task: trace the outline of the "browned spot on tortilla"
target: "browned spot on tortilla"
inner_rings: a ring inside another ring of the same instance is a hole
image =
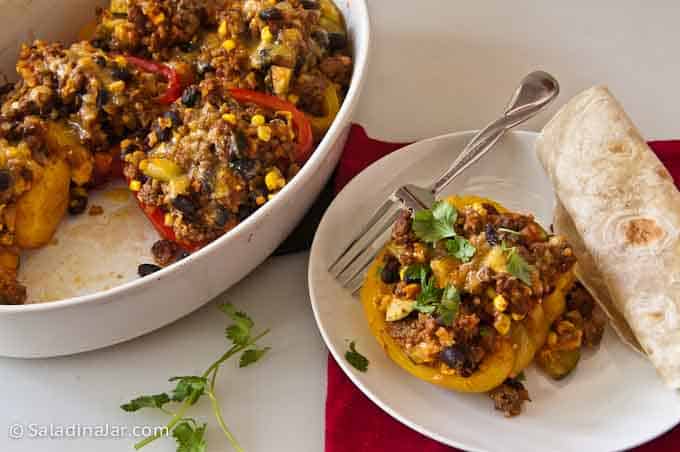
[[[625,145],[621,142],[610,142],[608,145],[608,150],[613,153],[619,154],[621,153],[625,153],[627,150]]]
[[[653,243],[662,237],[664,233],[663,229],[652,219],[644,218],[640,218],[629,221],[625,228],[625,234],[626,242],[635,245],[645,245]]]
[[[673,180],[672,179],[672,177],[668,171],[664,166],[659,166],[658,168],[657,166],[656,173],[663,179]]]
[[[664,319],[665,317],[663,313],[659,312],[654,312],[648,315],[655,320],[660,321]]]

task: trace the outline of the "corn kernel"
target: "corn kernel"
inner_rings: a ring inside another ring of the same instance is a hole
[[[476,202],[478,203],[473,203],[472,207],[478,214],[482,216],[486,216],[487,214],[487,210],[483,207],[482,203]]]
[[[129,184],[129,189],[132,191],[136,192],[140,190],[141,188],[141,182],[138,180],[131,180]]]
[[[498,294],[498,295],[494,297],[493,302],[495,309],[499,312],[504,312],[507,308],[508,307],[508,303],[506,299],[500,294]]]
[[[139,167],[140,171],[145,172],[148,167],[149,163],[148,160],[142,160],[141,162],[140,160]]]
[[[262,28],[261,33],[261,40],[265,42],[266,43],[271,43],[273,40],[273,36],[269,27],[267,26],[266,26]]]
[[[272,194],[268,194],[267,199],[271,201],[275,197],[276,193],[270,193]]]
[[[516,321],[520,321],[524,319],[526,316],[526,314],[524,314],[512,313],[511,315],[512,319]]]
[[[226,37],[228,29],[227,28],[227,23],[224,19],[220,24],[218,30],[218,32],[219,36],[223,38]]]
[[[273,192],[278,190],[284,187],[286,183],[278,168],[274,168],[267,173],[265,177],[265,184],[269,191]]]
[[[510,329],[511,323],[510,317],[505,314],[499,314],[496,318],[494,322],[494,326],[497,331],[502,335],[507,335]]]
[[[266,198],[264,196],[260,195],[255,200],[257,205],[262,205],[266,202]]]
[[[235,114],[231,113],[226,113],[222,115],[222,119],[231,124],[236,124],[237,121],[236,116]]]
[[[553,346],[557,343],[557,339],[558,339],[557,335],[555,332],[551,332],[548,334],[547,341],[547,342],[549,346]]]
[[[492,299],[496,297],[497,293],[492,287],[488,287],[486,290],[486,294],[488,298]]]
[[[168,213],[167,212],[164,216],[164,225],[167,226],[171,226],[173,223],[173,219],[172,214]]]
[[[399,272],[400,280],[404,280],[405,279],[405,275],[407,268],[408,267],[402,267]]]
[[[259,139],[265,142],[269,142],[270,141],[272,136],[272,132],[271,128],[267,126],[261,125],[262,126],[258,126],[257,133]]]
[[[114,60],[118,65],[123,67],[127,65],[127,59],[123,56],[119,55],[115,57]]]
[[[228,39],[223,42],[222,46],[226,51],[230,51],[234,49],[236,46],[236,45],[235,41],[231,39]]]
[[[118,94],[122,93],[125,89],[125,82],[121,80],[119,80],[109,84],[108,89],[113,93]]]
[[[263,115],[257,114],[255,115],[253,115],[251,119],[251,124],[255,126],[260,126],[264,124],[265,122],[265,118]]]
[[[152,19],[152,22],[156,25],[158,25],[164,22],[166,18],[165,14],[161,12],[161,13],[156,16],[155,15]]]

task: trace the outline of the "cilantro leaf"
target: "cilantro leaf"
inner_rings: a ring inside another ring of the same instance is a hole
[[[509,273],[527,285],[531,286],[532,282],[531,276],[532,268],[520,254],[513,248],[508,255],[506,268]]]
[[[455,208],[447,202],[443,201],[436,201],[431,209],[419,211],[414,214],[412,225],[413,230],[416,236],[422,240],[429,243],[434,243],[442,239],[455,236],[454,224],[458,214]]]
[[[366,372],[369,364],[369,360],[355,349],[355,341],[351,341],[349,345],[349,350],[345,352],[345,359],[356,369],[362,372]]]
[[[526,377],[524,373],[524,371],[521,371],[514,379],[521,382],[524,381],[526,381]]]
[[[207,424],[197,425],[192,419],[191,422],[185,421],[181,422],[173,429],[172,434],[177,443],[177,452],[206,452],[207,448],[206,442],[204,437]]]
[[[447,325],[451,325],[458,314],[460,302],[460,294],[456,287],[452,285],[448,285],[444,290],[441,302],[437,307],[437,312],[440,321]]]
[[[237,345],[243,345],[247,343],[250,337],[251,330],[254,325],[254,323],[248,315],[242,312],[236,311],[236,308],[230,303],[226,303],[220,306],[220,308],[223,312],[231,318],[234,323],[225,329],[227,338]]]
[[[409,265],[404,271],[404,281],[409,282],[414,282],[416,281],[421,283],[426,279],[429,272],[427,267],[422,264],[417,264],[413,265]]]
[[[437,307],[436,304],[440,302],[443,294],[443,290],[435,286],[435,277],[431,277],[428,279],[426,275],[421,284],[421,291],[417,298],[414,307],[414,309],[420,312],[428,314],[434,312]]]
[[[191,405],[195,404],[198,399],[204,394],[208,384],[206,377],[194,376],[182,376],[180,377],[174,377],[168,380],[171,382],[177,381],[176,386],[172,393],[171,400],[177,402],[182,402],[186,400]]]
[[[534,268],[526,262],[526,261],[517,251],[517,247],[509,247],[504,240],[501,244],[501,249],[507,253],[507,259],[506,268],[509,273],[527,285],[531,286],[532,283],[531,274]]]
[[[446,241],[446,248],[448,253],[454,257],[464,262],[468,262],[476,253],[476,249],[469,241],[464,238],[459,236],[456,236]]]
[[[270,350],[270,347],[265,347],[260,349],[255,348],[247,350],[241,355],[239,362],[239,368],[245,367],[254,363],[258,361],[264,354]]]
[[[141,396],[136,398],[125,404],[121,405],[121,409],[128,412],[133,412],[138,410],[142,408],[161,408],[170,401],[170,399],[167,393],[161,393],[161,394]]]

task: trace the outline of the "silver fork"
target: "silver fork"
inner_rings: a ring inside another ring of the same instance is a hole
[[[506,131],[524,122],[535,115],[555,99],[559,92],[559,83],[549,74],[542,71],[535,71],[526,76],[515,91],[502,116],[477,133],[466,146],[450,167],[443,174],[427,187],[422,187],[409,184],[399,187],[376,211],[360,232],[329,267],[329,272],[345,287],[349,288],[354,293],[361,287],[364,273],[384,244],[386,240],[382,237],[395,221],[401,209],[406,208],[412,212],[430,208],[441,191],[456,177],[490,150]]]

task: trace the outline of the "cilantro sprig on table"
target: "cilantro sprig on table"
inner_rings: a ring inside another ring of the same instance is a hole
[[[446,249],[449,254],[463,262],[467,262],[473,257],[476,252],[475,247],[465,238],[457,235],[454,226],[458,217],[458,213],[454,206],[444,201],[436,201],[430,209],[419,211],[414,214],[412,225],[413,231],[418,238],[427,243],[435,244],[441,240],[447,239],[445,243]]]
[[[356,369],[362,372],[366,372],[368,368],[369,360],[364,356],[356,350],[356,345],[354,340],[349,343],[349,349],[345,353],[345,359]]]
[[[270,331],[268,329],[254,335],[252,330],[255,324],[248,315],[239,311],[230,303],[219,306],[220,310],[234,322],[227,327],[225,333],[227,338],[233,345],[221,356],[200,376],[186,376],[172,377],[169,381],[175,383],[174,389],[169,393],[140,396],[121,406],[124,411],[132,412],[145,408],[158,409],[171,417],[164,430],[171,433],[177,444],[177,452],[205,452],[207,447],[205,436],[207,424],[198,422],[194,419],[186,417],[187,412],[201,397],[206,396],[210,399],[213,411],[219,425],[234,450],[243,452],[242,448],[225,423],[220,405],[215,393],[215,384],[220,367],[230,358],[240,354],[239,367],[245,367],[254,363],[263,357],[270,347],[257,348],[256,343]],[[159,432],[142,440],[134,445],[135,449],[140,449],[159,438],[163,433]],[[178,405],[176,411],[172,411],[165,406],[170,405]]]

